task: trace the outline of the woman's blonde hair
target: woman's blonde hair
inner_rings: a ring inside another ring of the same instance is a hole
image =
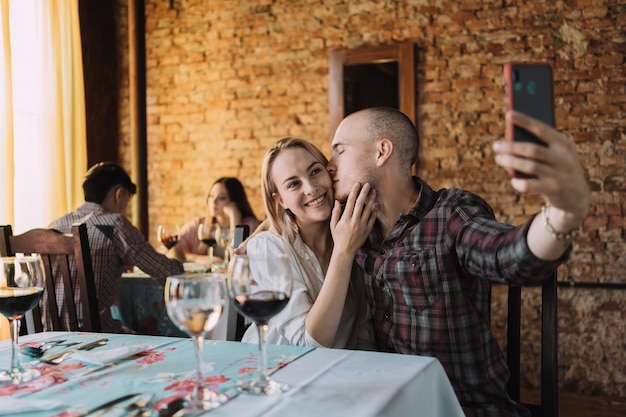
[[[328,160],[322,152],[313,144],[303,139],[292,137],[286,137],[281,139],[272,145],[265,154],[262,166],[262,174],[261,181],[264,205],[270,224],[270,228],[275,230],[278,234],[284,236],[291,243],[295,242],[295,235],[297,232],[297,228],[294,215],[289,211],[284,209],[274,197],[274,194],[278,194],[278,190],[271,177],[273,164],[278,155],[284,150],[297,147],[304,149],[320,162],[326,167]]]

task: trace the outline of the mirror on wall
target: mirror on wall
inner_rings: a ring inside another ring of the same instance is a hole
[[[345,115],[367,107],[378,106],[394,107],[406,114],[415,124],[415,117],[414,44],[409,42],[388,45],[331,51],[330,58],[329,77],[330,138]]]

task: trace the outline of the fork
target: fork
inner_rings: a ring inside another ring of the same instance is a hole
[[[42,362],[53,364],[58,364],[62,362],[70,355],[76,350],[90,350],[95,348],[99,346],[105,345],[108,339],[104,338],[78,347],[79,348],[66,350],[57,354],[52,355],[44,358],[38,359]]]
[[[147,413],[151,412],[150,408],[149,408],[152,403],[152,400],[155,395],[154,393],[146,393],[141,395],[133,402],[125,407],[124,408],[125,412],[125,416],[130,417],[136,417],[143,416]]]

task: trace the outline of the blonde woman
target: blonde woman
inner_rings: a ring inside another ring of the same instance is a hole
[[[362,186],[355,184],[344,208],[334,199],[332,178],[326,169],[327,159],[313,144],[301,139],[288,137],[280,140],[269,149],[264,158],[262,170],[262,185],[265,208],[268,215],[266,231],[257,233],[246,242],[246,252],[252,256],[280,252],[287,253],[293,261],[294,285],[290,301],[286,308],[268,322],[267,343],[361,349],[374,349],[369,312],[360,277],[352,275],[354,256],[373,227],[378,212],[374,203],[376,194],[367,183]],[[243,342],[257,343],[258,331],[254,324],[244,333]]]

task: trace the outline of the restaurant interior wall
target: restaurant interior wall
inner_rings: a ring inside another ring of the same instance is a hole
[[[235,176],[243,181],[257,214],[264,217],[260,189],[260,169],[263,153],[276,139],[289,135],[307,138],[329,155],[328,54],[338,48],[356,48],[408,41],[416,43],[416,118],[422,141],[420,175],[435,187],[461,187],[480,194],[492,205],[499,220],[517,225],[539,210],[541,200],[535,196],[521,196],[512,190],[505,172],[495,165],[490,144],[504,136],[502,66],[507,60],[548,61],[554,65],[557,127],[575,140],[592,190],[591,210],[573,246],[570,260],[558,270],[560,281],[626,284],[625,212],[626,208],[626,88],[626,34],[626,4],[622,1],[452,1],[272,1],[145,0],[146,26],[149,239],[156,245],[154,231],[159,223],[180,224],[205,212],[205,198],[212,181],[221,176]],[[561,391],[626,397],[625,289],[559,288],[559,363]],[[119,95],[119,159],[130,169],[129,130],[127,0],[116,0],[118,91],[101,93]],[[539,342],[538,323],[523,323],[522,365],[531,375],[522,386],[533,388],[539,384],[538,363]],[[503,293],[496,291],[494,302],[494,326],[503,345]],[[525,291],[523,317],[539,318],[537,291]]]

